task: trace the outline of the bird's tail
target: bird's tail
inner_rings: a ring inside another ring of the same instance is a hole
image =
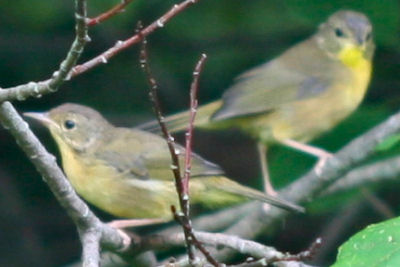
[[[193,193],[200,193],[192,196],[194,202],[201,203],[209,206],[214,205],[214,206],[238,203],[242,202],[246,199],[261,201],[286,210],[304,213],[305,209],[300,206],[278,197],[271,196],[259,191],[240,184],[225,177],[219,176],[212,177],[199,177],[190,180],[190,186],[196,186],[196,179],[199,183],[197,184],[202,186],[202,190],[193,190]]]
[[[202,106],[198,108],[195,119],[194,123],[195,127],[200,127],[206,128],[211,127],[210,120],[211,116],[218,110],[221,105],[221,101],[216,101]],[[188,124],[190,116],[190,111],[185,111],[173,115],[167,116],[164,121],[167,127],[170,132],[178,132],[184,130],[188,127]],[[155,120],[148,122],[137,126],[139,129],[157,134],[161,134],[161,130],[157,121]]]

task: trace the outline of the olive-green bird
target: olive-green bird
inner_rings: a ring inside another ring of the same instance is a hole
[[[30,112],[23,114],[39,121],[49,129],[61,153],[63,169],[75,190],[86,200],[104,211],[119,217],[138,219],[154,219],[172,220],[171,205],[179,206],[171,165],[171,156],[165,140],[160,136],[139,130],[115,127],[105,120],[97,111],[81,105],[73,104],[64,104],[47,112],[41,113]],[[219,167],[205,160],[197,155],[193,154],[190,184],[190,195],[192,204],[198,204],[210,207],[233,204],[252,199],[262,201],[281,208],[303,212],[303,208],[278,198],[269,196],[263,193],[239,184],[225,177]],[[185,151],[183,147],[176,145],[176,149],[182,166],[184,161]]]
[[[330,154],[323,150],[304,144],[320,134],[332,128],[357,108],[364,96],[369,83],[372,69],[371,63],[374,51],[371,22],[363,13],[347,10],[343,10],[335,13],[319,26],[318,31],[308,39],[292,47],[276,58],[262,65],[245,72],[236,79],[234,84],[223,94],[222,99],[203,106],[198,109],[195,126],[207,129],[215,129],[238,128],[253,137],[258,143],[258,149],[267,193],[274,193],[269,181],[266,158],[266,146],[275,143],[281,143],[320,157],[320,165]],[[170,131],[178,131],[183,129],[187,126],[188,118],[188,111],[165,118]],[[141,129],[155,132],[159,129],[154,122],[142,124]]]

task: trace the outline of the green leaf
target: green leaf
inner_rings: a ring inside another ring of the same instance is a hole
[[[400,217],[399,217],[377,224],[373,224],[356,234],[340,247],[336,263],[330,267],[366,267],[364,266],[375,267],[381,266],[390,267],[396,267],[400,266]]]
[[[396,145],[397,145],[400,140],[400,134],[396,134],[396,135],[391,136],[385,139],[380,143],[377,145],[375,149],[378,151],[385,151],[389,150],[395,146]]]

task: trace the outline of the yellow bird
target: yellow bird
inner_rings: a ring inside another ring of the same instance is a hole
[[[275,194],[269,180],[266,158],[266,149],[268,145],[275,143],[283,144],[317,156],[321,165],[330,154],[321,149],[304,144],[333,127],[357,108],[364,96],[370,80],[372,67],[371,63],[375,46],[373,40],[371,23],[363,13],[347,10],[343,10],[335,13],[319,26],[318,31],[308,39],[292,47],[276,58],[260,66],[254,68],[240,75],[232,86],[226,90],[221,99],[203,106],[198,109],[195,126],[207,129],[215,129],[238,128],[253,137],[257,142],[266,191],[270,194]],[[165,118],[171,131],[178,131],[183,129],[187,126],[188,118],[188,111]],[[141,129],[155,132],[158,128],[154,122],[142,124]]]
[[[65,104],[44,113],[31,112],[23,114],[39,121],[49,129],[61,153],[63,169],[72,185],[79,194],[90,203],[107,212],[119,217],[138,219],[161,219],[166,221],[172,219],[171,205],[179,206],[171,166],[171,157],[165,140],[157,135],[139,130],[115,127],[108,122],[96,111],[90,108],[75,104]],[[190,191],[191,203],[211,207],[234,204],[253,199],[265,202],[278,207],[302,212],[303,208],[278,198],[269,196],[263,193],[239,184],[225,177],[219,167],[205,160],[194,153],[192,159],[192,169],[190,183]],[[182,146],[176,145],[176,148],[182,167],[186,150]]]

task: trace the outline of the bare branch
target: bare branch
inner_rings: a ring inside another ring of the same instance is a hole
[[[219,264],[202,245],[195,237],[189,215],[189,208],[190,204],[189,195],[189,184],[191,160],[191,145],[194,122],[197,106],[197,101],[196,97],[198,89],[198,80],[206,58],[205,54],[202,56],[196,66],[193,74],[194,78],[191,87],[191,119],[188,128],[186,144],[185,165],[185,176],[183,179],[181,175],[178,157],[176,152],[174,139],[169,132],[165,124],[157,93],[158,87],[157,83],[152,74],[148,62],[148,56],[146,48],[146,39],[143,39],[143,43],[140,55],[141,66],[146,74],[149,86],[150,86],[150,98],[159,124],[165,139],[166,139],[171,156],[172,162],[172,171],[174,175],[176,188],[182,215],[176,211],[176,208],[172,205],[171,210],[176,221],[181,224],[184,232],[190,264],[194,266],[195,257],[193,245],[197,247],[212,265],[219,266]]]
[[[328,159],[320,173],[313,169],[286,188],[281,191],[280,195],[284,198],[295,203],[301,203],[313,201],[322,191],[341,177],[354,166],[361,163],[376,152],[376,146],[390,136],[400,131],[400,111],[388,118],[388,119],[361,136],[352,141],[346,146]],[[237,234],[248,239],[252,239],[264,232],[270,226],[289,215],[288,213],[271,207],[267,217],[262,209],[255,209],[249,214],[227,230],[225,233],[230,234]],[[220,251],[217,256],[230,256],[229,251]],[[256,202],[251,204],[255,206],[259,206]]]
[[[178,156],[175,150],[175,144],[174,139],[169,132],[164,122],[162,111],[158,97],[158,86],[156,81],[151,72],[148,60],[148,56],[146,47],[147,41],[146,39],[143,39],[142,46],[140,53],[140,60],[141,66],[146,75],[150,90],[149,96],[157,119],[167,143],[171,156],[172,163],[171,168],[174,175],[176,188],[178,193],[179,201],[182,211],[185,207],[183,205],[184,201],[182,196],[184,191],[180,171],[180,166]],[[193,247],[191,245],[191,238],[189,233],[183,223],[178,219],[180,218],[177,213],[174,206],[172,206],[171,210],[178,222],[180,222],[183,228],[185,234],[185,238],[187,243],[187,250],[190,262],[194,262],[195,258]],[[188,194],[186,194],[186,195],[188,199]]]
[[[171,157],[172,162],[171,169],[174,175],[178,191],[182,192],[183,190],[181,182],[180,166],[178,156],[175,150],[175,144],[173,136],[169,132],[164,122],[164,118],[162,114],[162,109],[158,97],[158,85],[155,79],[152,74],[151,70],[149,66],[147,50],[146,48],[147,40],[143,38],[142,47],[140,53],[140,60],[141,66],[145,74],[149,85],[150,91],[149,95],[152,103],[153,109],[156,115],[157,120],[162,130],[163,135],[167,142]]]
[[[249,255],[256,258],[265,258],[269,261],[275,261],[278,259],[283,259],[288,255],[280,252],[271,247],[265,246],[250,240],[245,240],[238,237],[224,234],[202,232],[196,231],[195,234],[199,241],[205,245],[214,247],[223,246],[229,248],[246,255]],[[176,234],[164,235],[152,235],[145,237],[141,240],[140,249],[146,250],[147,249],[162,249],[169,248],[172,246],[181,246],[185,244],[185,239],[183,233],[174,233]]]
[[[375,184],[387,181],[396,181],[400,175],[400,157],[395,157],[383,160],[378,162],[356,168],[352,170],[339,179],[319,195],[318,196],[323,196],[357,188],[361,186],[367,186],[371,184]],[[204,215],[194,219],[193,223],[196,229],[202,229],[208,231],[213,231],[218,230],[246,216],[246,213],[253,209],[248,206],[256,206],[253,202],[252,204],[246,204],[241,207],[229,208],[210,215]],[[170,227],[159,233],[162,234],[170,234],[177,231],[177,227]],[[216,222],[216,224],[209,223],[211,222]]]
[[[377,182],[381,179],[389,180],[398,177],[400,169],[400,163],[398,157],[393,158],[369,165],[360,167],[343,176],[343,173],[362,162],[375,152],[375,146],[388,137],[400,131],[400,112],[391,116],[385,121],[368,132],[359,137],[334,155],[332,162],[325,166],[319,176],[312,170],[295,182],[289,187],[283,190],[281,195],[288,199],[299,199],[302,201],[313,201],[326,188],[326,184],[332,184],[332,188],[326,192],[333,193],[346,189],[347,184],[350,188],[364,184],[362,178],[365,178],[365,182]],[[220,221],[213,218],[227,218],[236,219],[237,223],[227,230],[225,233],[239,235],[248,239],[251,239],[264,232],[270,226],[288,216],[289,214],[273,207],[266,216],[258,203],[249,203],[244,205],[242,209],[230,208],[210,215],[206,215],[199,218],[200,226],[205,227],[211,221]],[[220,259],[225,259],[232,255],[228,250],[222,250],[215,255]],[[160,233],[170,235],[175,228],[167,228]],[[342,180],[346,182],[343,186],[338,182],[333,182]],[[320,184],[314,188],[313,183]],[[285,264],[281,266],[290,266]]]
[[[396,180],[400,175],[400,157],[396,157],[384,160],[364,166],[352,170],[329,187],[320,194],[322,195],[326,195],[335,193],[360,187],[361,186],[366,186],[370,184],[386,181],[392,181]]]
[[[186,134],[185,156],[184,177],[182,178],[176,179],[176,186],[182,213],[182,217],[176,212],[173,206],[172,210],[175,218],[182,226],[187,237],[187,244],[188,248],[194,245],[200,250],[209,262],[215,266],[219,266],[218,262],[210,254],[202,245],[194,234],[190,217],[190,209],[189,186],[190,175],[191,173],[192,146],[194,123],[198,104],[197,95],[199,84],[199,78],[204,66],[207,56],[203,53],[197,64],[193,73],[193,79],[190,91],[190,117],[188,127]],[[190,261],[193,265],[194,258],[189,258]]]
[[[307,259],[314,254],[321,244],[320,239],[318,239],[305,251],[295,255],[279,252],[275,248],[266,246],[250,240],[246,240],[238,237],[229,235],[212,233],[200,232],[196,231],[195,233],[199,240],[200,241],[208,246],[217,247],[222,246],[233,250],[236,252],[250,256],[245,262],[235,265],[228,265],[231,267],[238,267],[267,266],[270,262],[280,266],[290,266],[285,262],[293,262],[293,266],[309,266],[300,262],[300,260]],[[174,235],[168,235],[164,236],[154,235],[144,238],[142,245],[145,247],[161,249],[164,248],[169,248],[172,246],[182,246],[185,242],[183,233],[177,233]],[[165,264],[168,266],[188,266],[187,260],[183,260],[170,265]],[[201,258],[199,262],[203,261]]]
[[[192,146],[194,123],[198,105],[197,96],[199,85],[199,79],[207,56],[203,53],[197,64],[193,73],[193,79],[190,91],[190,117],[188,127],[186,134],[186,139],[185,170],[183,179],[179,179],[180,186],[177,186],[177,191],[179,196],[181,208],[184,216],[179,216],[175,211],[174,214],[175,219],[181,224],[188,236],[191,236],[186,240],[188,241],[187,245],[189,246],[194,245],[200,250],[208,261],[210,263],[215,266],[219,266],[219,264],[203,246],[195,235],[192,226],[190,219],[189,183],[191,170]],[[182,191],[179,191],[181,187]]]
[[[87,18],[87,22],[86,22],[88,26],[93,26],[99,24],[104,21],[111,18],[112,17],[119,13],[123,12],[125,7],[133,1],[134,0],[121,0],[123,1],[119,4],[118,4],[109,10],[101,14],[94,18],[88,19]]]
[[[75,39],[70,48],[65,59],[62,61],[58,70],[54,72],[51,78],[47,80],[39,82],[30,82],[26,84],[4,89],[0,91],[0,102],[12,100],[24,100],[29,97],[39,97],[43,95],[57,91],[60,86],[65,82],[63,81],[70,79],[70,72],[83,52],[85,44],[90,40],[87,34],[87,26],[85,21],[87,16],[86,5],[86,0],[75,0],[76,35]]]
[[[0,122],[4,128],[9,130],[16,140],[18,144],[28,157],[42,176],[59,202],[66,210],[77,226],[83,232],[92,227],[96,227],[102,235],[102,242],[112,249],[117,250],[124,249],[126,245],[119,234],[116,230],[101,223],[97,217],[92,213],[87,205],[78,197],[70,184],[57,164],[54,156],[47,152],[46,150],[29,128],[28,124],[21,118],[10,102],[5,102],[0,105]]]
[[[96,57],[80,65],[75,66],[72,72],[72,78],[100,64],[107,63],[109,59],[117,54],[122,51],[137,43],[141,42],[143,38],[150,34],[159,28],[164,27],[167,22],[174,17],[191,5],[196,3],[200,0],[186,0],[179,4],[175,4],[170,10],[158,19],[145,28],[139,33],[135,35],[124,41],[117,41],[115,45]]]
[[[100,241],[115,250],[122,249],[126,247],[119,233],[114,229],[105,225],[93,214],[85,203],[78,197],[70,184],[57,164],[55,157],[46,151],[46,150],[29,128],[28,124],[19,115],[10,102],[5,101],[0,104],[0,122],[5,129],[9,130],[27,156],[35,166],[59,202],[66,210],[77,226],[80,236],[84,241],[88,240],[91,242],[83,243],[83,262],[85,266],[98,266]],[[38,95],[44,92],[51,92],[55,90],[68,78],[67,76],[81,54],[84,46],[87,40],[87,27],[85,22],[86,14],[86,0],[75,0],[75,7],[76,29],[76,37],[65,59],[60,65],[59,70],[55,72],[50,80],[40,83],[29,83],[28,86],[19,86],[17,90],[6,90],[0,89],[0,96],[13,96],[21,100],[32,95]]]
[[[200,0],[187,0],[175,5],[166,13],[143,30],[140,34],[137,34],[124,41],[117,41],[115,45],[96,57],[80,65],[75,64],[82,53],[85,45],[90,39],[87,34],[86,1],[76,0],[77,6],[81,7],[76,14],[77,26],[76,28],[77,36],[70,49],[66,59],[62,62],[58,71],[54,72],[52,77],[47,80],[36,82],[32,82],[14,87],[4,88],[0,93],[0,102],[6,101],[17,100],[21,101],[31,97],[40,97],[45,94],[51,93],[57,91],[59,87],[63,82],[83,73],[100,64],[107,63],[109,59],[120,52],[141,41],[143,37],[149,35],[157,29],[162,27],[174,17],[183,11],[188,7],[198,2]],[[85,13],[79,12],[84,10]]]
[[[206,54],[202,54],[201,57],[196,65],[195,69],[193,73],[193,80],[191,85],[190,94],[190,117],[188,127],[185,138],[186,141],[185,146],[186,150],[185,159],[185,169],[183,181],[182,180],[183,186],[183,194],[189,194],[189,183],[191,168],[191,162],[193,133],[195,117],[197,112],[198,102],[197,97],[199,85],[199,78],[204,66],[204,64],[207,58]],[[184,203],[187,212],[186,216],[189,216],[188,212],[189,210],[189,202]]]
[[[283,261],[296,261],[301,262],[299,261],[309,260],[313,258],[318,250],[321,248],[322,244],[322,240],[321,238],[317,238],[310,246],[307,250],[301,252],[295,255],[289,256],[285,256]],[[277,260],[280,261],[282,260]]]
[[[81,243],[83,248],[82,256],[83,262],[83,266],[88,267],[98,267],[100,262],[100,246],[101,232],[96,228],[90,228],[88,229],[83,230],[85,231],[80,232]]]
[[[190,91],[190,117],[188,127],[186,134],[185,170],[183,179],[176,180],[176,182],[181,184],[176,186],[177,190],[179,196],[180,204],[183,214],[183,216],[179,216],[173,209],[174,217],[182,226],[186,236],[190,236],[187,239],[187,245],[189,248],[193,245],[201,251],[209,263],[215,266],[219,266],[220,265],[211,255],[207,249],[203,246],[195,235],[190,218],[190,210],[189,187],[190,174],[191,172],[192,146],[194,123],[198,104],[197,97],[200,75],[203,69],[206,58],[208,58],[203,53],[197,64],[193,73],[193,79]],[[189,257],[189,262],[193,265],[193,259]]]

